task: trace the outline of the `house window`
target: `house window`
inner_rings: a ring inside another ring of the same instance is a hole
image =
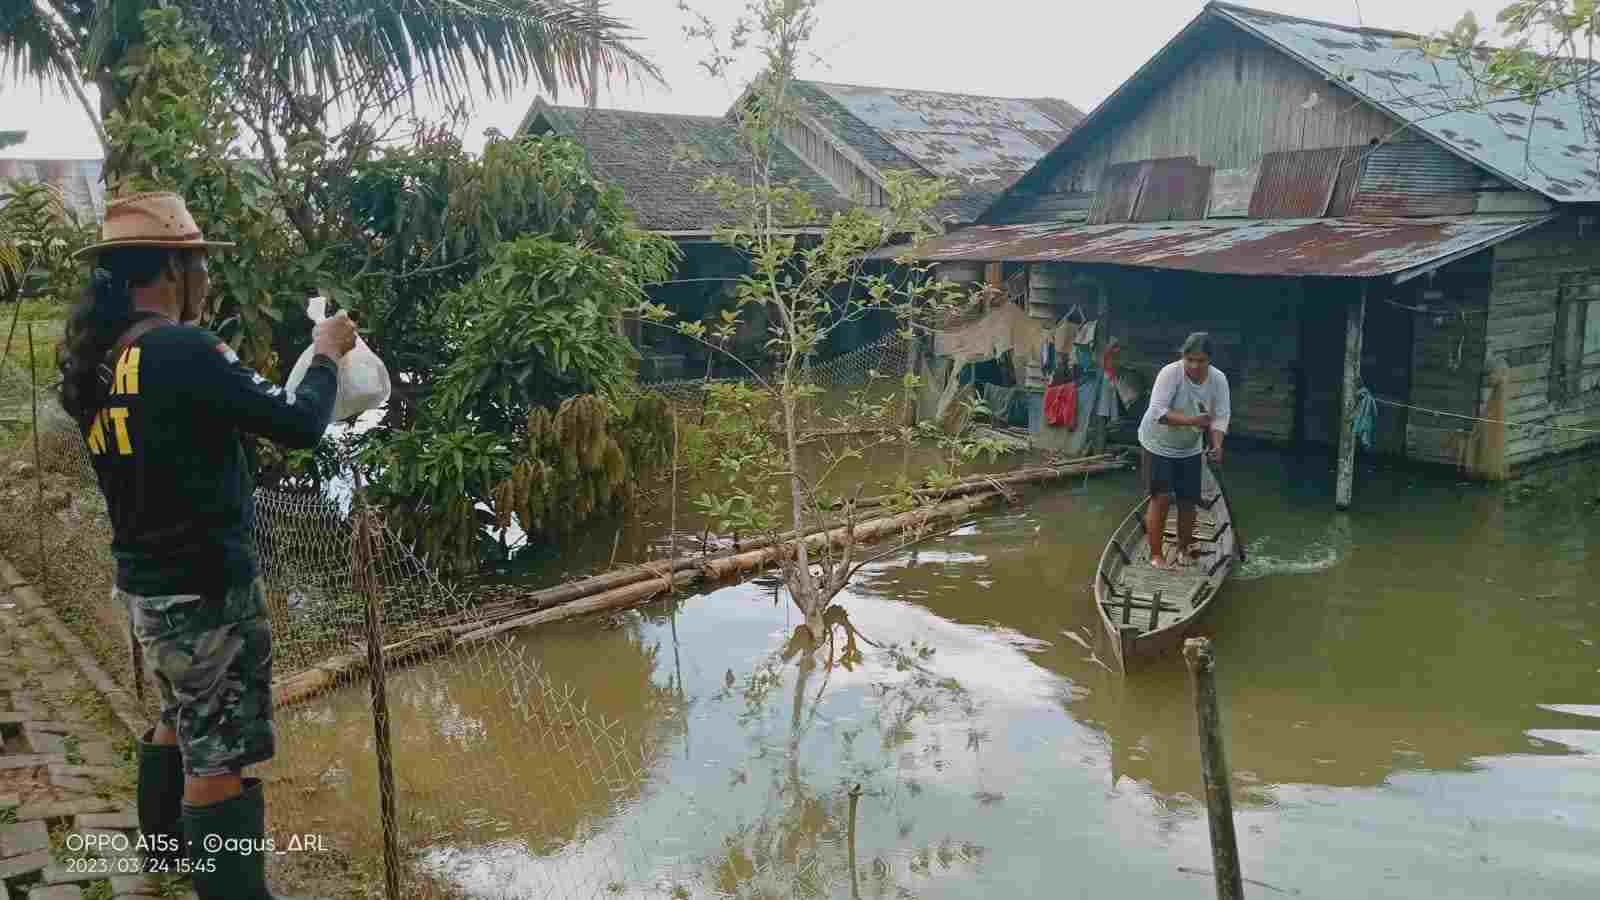
[[[1563,280],[1558,299],[1550,384],[1550,399],[1554,402],[1570,401],[1587,392],[1600,388],[1600,281],[1590,277],[1569,277]]]

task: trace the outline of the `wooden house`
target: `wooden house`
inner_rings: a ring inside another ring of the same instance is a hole
[[[1579,100],[1570,90],[1550,92],[1534,106],[1507,95],[1470,107],[1471,79],[1452,61],[1425,57],[1415,36],[1370,28],[1349,28],[1213,2],[976,219],[978,223],[914,249],[918,257],[947,264],[957,280],[1003,269],[1031,314],[1048,323],[1077,303],[1123,344],[1122,365],[1149,371],[1170,360],[1187,331],[1208,330],[1220,344],[1215,360],[1234,386],[1234,433],[1277,442],[1321,442],[1340,449],[1339,505],[1349,504],[1357,398],[1362,387],[1377,401],[1376,451],[1503,478],[1500,450],[1511,467],[1596,443],[1600,432],[1600,140],[1586,132]]]
[[[91,158],[52,159],[0,158],[0,181],[41,182],[51,184],[61,192],[62,199],[82,223],[95,224],[103,217],[105,200],[102,178],[103,160]]]
[[[797,233],[818,233],[832,213],[852,205],[886,206],[887,172],[904,171],[950,179],[957,192],[935,211],[950,227],[968,224],[1060,141],[1083,114],[1061,100],[1015,99],[798,81],[792,83],[797,115],[780,133],[773,155],[774,180],[794,182],[811,196],[822,221],[797,224]],[[625,201],[641,226],[676,240],[685,255],[673,283],[651,287],[652,299],[690,320],[710,316],[733,303],[732,279],[747,270],[743,255],[716,239],[719,228],[736,222],[737,213],[701,187],[709,176],[749,177],[748,151],[741,147],[732,109],[725,116],[693,116],[554,106],[540,99],[531,106],[518,130],[518,134],[564,134],[585,146],[596,174],[622,188]],[[659,328],[634,337],[646,356],[646,377],[665,378],[699,375],[714,360],[702,345]],[[753,360],[769,336],[759,316],[747,316],[735,352]],[[839,350],[873,338],[880,322],[834,336]]]

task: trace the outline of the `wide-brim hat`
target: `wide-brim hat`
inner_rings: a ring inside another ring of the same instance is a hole
[[[82,258],[116,247],[143,247],[185,249],[221,249],[235,247],[232,242],[206,240],[180,195],[170,192],[144,192],[121,197],[107,203],[99,242],[76,251],[73,257]]]

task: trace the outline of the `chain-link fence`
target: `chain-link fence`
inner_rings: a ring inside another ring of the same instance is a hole
[[[585,697],[545,676],[523,650],[503,636],[457,642],[476,629],[479,615],[360,503],[348,478],[320,495],[256,491],[257,547],[274,635],[277,757],[260,772],[268,784],[270,826],[281,847],[294,835],[313,834],[330,853],[289,854],[273,863],[278,877],[314,890],[332,881],[354,885],[393,882],[404,897],[527,896],[527,884],[539,884],[538,895],[560,897],[614,896],[643,877],[646,840],[584,833],[623,794],[642,784],[650,751],[620,724],[590,712]],[[84,441],[50,388],[32,386],[27,371],[0,361],[1,428],[0,547],[126,685],[136,683],[136,655],[129,652],[125,614],[109,602],[114,571],[109,520]],[[492,856],[510,840],[535,854],[579,843],[586,849],[542,868],[535,879],[516,872],[517,888],[496,889]],[[492,740],[481,723],[451,733],[449,709],[494,710]],[[510,761],[523,752],[539,756],[541,777],[529,780],[527,760]],[[385,677],[372,682],[374,643],[382,648]],[[142,691],[145,712],[155,714],[155,690]]]
[[[506,616],[494,603],[476,604],[438,576],[362,502],[355,473],[349,469],[321,493],[256,492],[256,543],[275,643],[276,758],[256,772],[266,780],[270,826],[277,844],[310,834],[330,853],[291,853],[271,861],[281,891],[358,896],[362,885],[391,885],[401,897],[570,897],[762,895],[753,878],[773,879],[771,867],[723,866],[708,888],[703,859],[683,855],[683,846],[720,847],[730,833],[760,843],[763,832],[703,824],[695,835],[620,813],[667,789],[649,777],[683,720],[673,716],[629,716],[633,707],[582,694],[546,674],[550,669],[510,632],[484,633]],[[138,681],[126,640],[125,613],[111,606],[110,527],[85,444],[50,387],[31,383],[28,372],[13,365],[0,371],[4,441],[0,441],[0,549],[87,638],[106,665],[130,687]],[[899,391],[907,360],[904,340],[892,335],[809,368],[808,379],[822,390],[807,402],[811,433],[890,427],[901,413],[897,403],[871,403]],[[609,672],[641,691],[670,692],[650,678],[654,649],[632,646],[603,660]],[[651,385],[684,406],[701,402],[706,381]],[[586,658],[600,652],[574,638],[573,655]],[[674,795],[670,806],[693,810],[695,798]],[[145,711],[153,716],[156,691],[142,691]],[[651,700],[656,708],[677,707],[678,697]]]
[[[807,362],[800,381],[817,389],[817,393],[803,401],[799,417],[801,431],[814,434],[836,434],[892,427],[901,423],[905,412],[900,402],[908,352],[906,340],[897,334],[889,333],[866,345],[821,361]],[[716,378],[688,379],[648,383],[645,388],[664,395],[680,410],[704,408],[712,385],[738,383],[756,386],[764,384],[752,375],[742,378]]]

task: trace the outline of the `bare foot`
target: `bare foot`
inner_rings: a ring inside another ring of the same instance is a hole
[[[1176,566],[1165,558],[1165,556],[1159,556],[1150,558],[1150,565],[1158,570],[1169,571],[1175,570]]]

